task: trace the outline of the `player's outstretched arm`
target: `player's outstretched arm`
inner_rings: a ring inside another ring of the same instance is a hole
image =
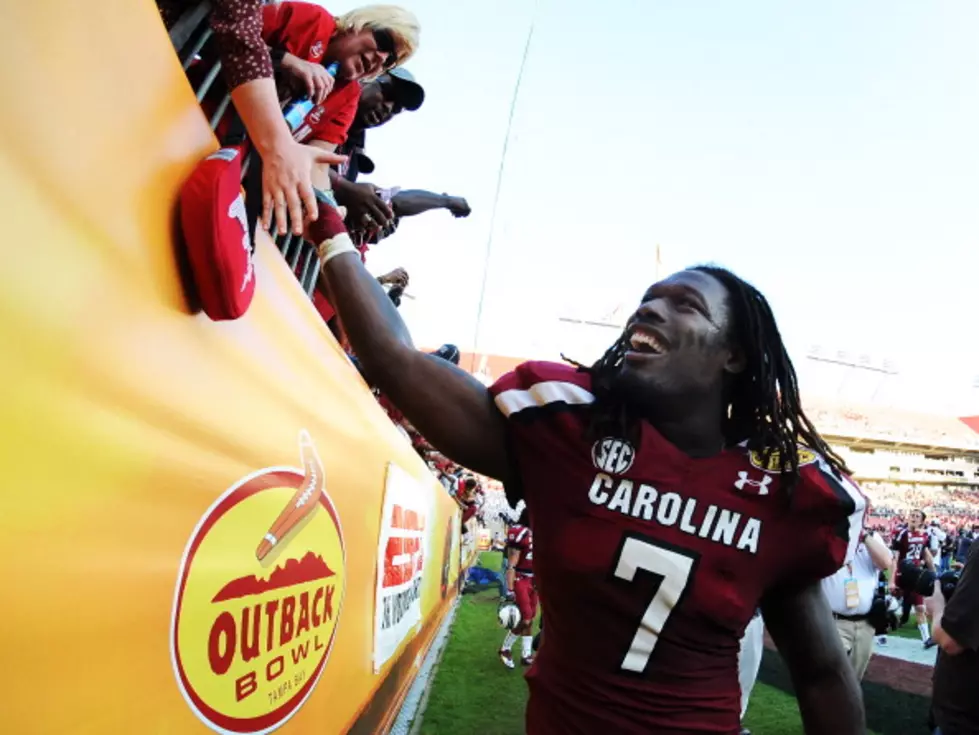
[[[506,482],[508,467],[505,419],[495,406],[488,390],[470,375],[448,362],[417,350],[399,313],[378,282],[366,269],[355,251],[347,252],[337,228],[342,229],[334,211],[321,204],[319,221],[309,224],[306,237],[315,243],[340,242],[339,248],[319,247],[326,262],[322,271],[328,282],[331,299],[352,347],[369,381],[383,392],[430,443],[451,459],[477,472]]]
[[[860,685],[843,649],[831,612],[818,583],[804,588],[770,593],[762,603],[762,612],[766,626],[790,671],[807,735],[862,735],[866,732],[864,711]]]

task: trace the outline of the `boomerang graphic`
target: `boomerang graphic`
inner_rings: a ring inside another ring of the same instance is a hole
[[[264,536],[257,548],[256,555],[259,561],[263,560],[297,525],[314,511],[317,505],[318,497],[322,490],[324,475],[324,469],[307,430],[302,430],[299,437],[300,455],[304,470],[304,480],[292,498],[276,519]]]

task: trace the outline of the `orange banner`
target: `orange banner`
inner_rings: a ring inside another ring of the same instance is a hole
[[[271,241],[262,237],[255,256],[257,292],[248,314],[237,322],[213,323],[196,310],[181,273],[183,256],[174,241],[176,191],[195,163],[217,147],[169,43],[153,2],[109,2],[94,13],[90,4],[38,0],[0,8],[0,77],[7,103],[0,111],[0,188],[5,204],[3,266],[0,270],[0,368],[3,483],[0,546],[4,560],[3,732],[29,733],[380,733],[389,725],[457,588],[461,549],[459,510],[386,417],[331,337]],[[388,477],[398,475],[397,499],[391,500]]]

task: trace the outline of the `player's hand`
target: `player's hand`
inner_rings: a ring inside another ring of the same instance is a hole
[[[889,591],[892,596],[898,596],[899,592],[898,588],[895,584],[891,584],[889,587]]]
[[[451,197],[447,195],[443,195],[447,197],[447,203],[446,208],[455,218],[463,218],[468,217],[471,213],[471,209],[464,197]]]
[[[401,288],[407,287],[409,280],[409,276],[407,272],[404,268],[396,268],[390,272],[379,277],[378,280],[381,284],[388,284],[403,287]]]
[[[347,207],[349,222],[352,229],[364,229],[375,226],[386,227],[393,218],[393,213],[390,207],[378,194],[378,188],[368,183],[349,183],[336,187],[335,192],[338,202]]]
[[[286,52],[280,66],[297,86],[302,89],[315,104],[321,104],[332,90],[336,81],[321,64],[306,61]]]
[[[293,234],[302,235],[304,222],[304,210],[309,220],[313,222],[317,218],[318,208],[311,180],[311,172],[314,165],[319,164],[331,165],[344,162],[346,157],[314,147],[303,145],[288,139],[262,153],[263,167],[263,201],[262,222],[265,229],[270,227],[274,212],[278,235],[285,235],[290,223]]]

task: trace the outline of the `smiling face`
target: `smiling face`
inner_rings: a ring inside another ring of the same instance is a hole
[[[385,124],[395,115],[401,112],[404,108],[397,103],[394,86],[387,75],[383,75],[378,79],[364,84],[360,96],[356,121],[359,128],[373,128]]]
[[[727,291],[717,279],[700,271],[687,269],[651,286],[644,295],[638,309],[629,320],[623,336],[626,350],[616,384],[629,399],[646,405],[657,399],[698,395],[721,389],[725,376],[743,371],[744,361],[739,349],[728,336],[733,333]]]

